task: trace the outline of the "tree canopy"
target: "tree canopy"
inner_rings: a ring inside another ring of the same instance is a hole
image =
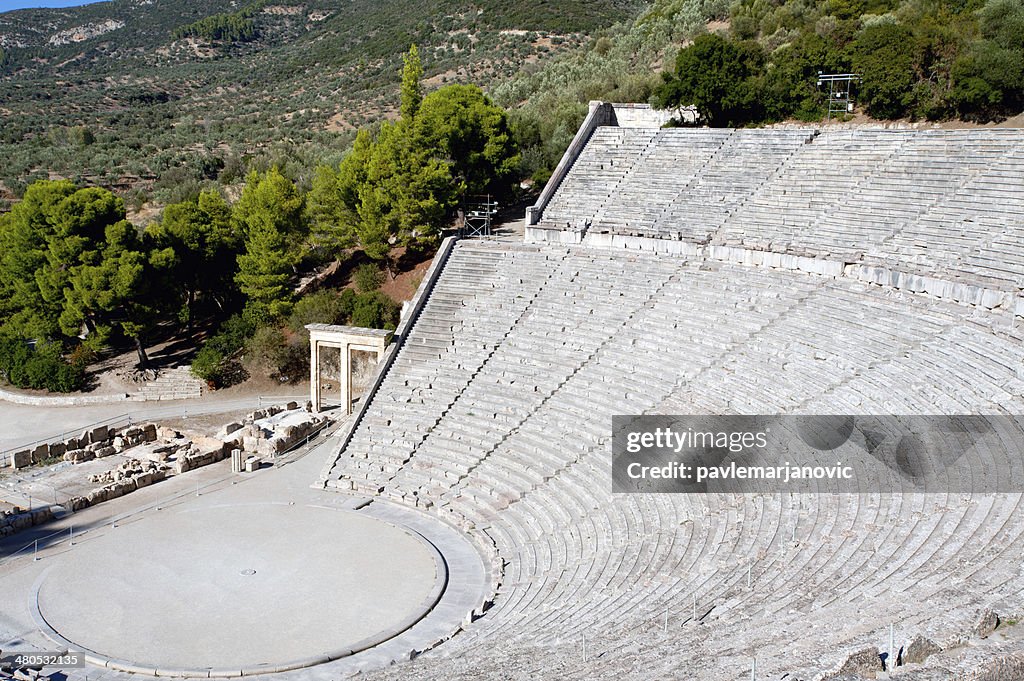
[[[818,120],[824,115],[827,93],[815,85],[818,73],[858,73],[862,78],[854,88],[855,99],[871,116],[882,119],[921,118],[936,120],[957,116],[966,120],[989,121],[1021,112],[1024,100],[1024,0],[968,0],[958,3],[931,3],[895,0],[829,0],[808,5],[792,0],[772,4],[759,0],[740,0],[731,5],[729,34],[697,35],[692,44],[679,51],[673,70],[666,71],[654,100],[666,107],[695,106],[704,123],[715,126],[749,125],[786,119]]]
[[[154,266],[164,274],[164,283],[168,292],[174,295],[181,310],[180,317],[191,328],[194,318],[197,299],[204,294],[222,308],[233,290],[237,264],[235,255],[240,244],[240,236],[233,226],[231,208],[217,191],[202,191],[197,199],[169,205],[165,208],[161,220],[148,226],[145,234],[153,249],[151,259]]]
[[[741,125],[757,117],[760,104],[758,94],[759,83],[755,77],[763,62],[763,53],[755,43],[730,41],[716,34],[704,34],[696,38],[692,45],[678,53],[674,72],[664,72],[664,83],[657,92],[661,105],[667,108],[677,108],[688,105],[696,108],[703,122],[713,126],[732,126]]]
[[[161,295],[155,288],[147,251],[137,230],[125,218],[124,203],[107,190],[98,188],[77,189],[71,182],[38,181],[28,188],[26,198],[0,219],[0,246],[3,250],[0,287],[11,295],[2,320],[2,332],[11,336],[40,341],[83,335],[92,345],[104,344],[114,330],[135,342],[142,365],[147,363],[142,338],[154,321]]]
[[[403,56],[403,67],[401,84],[400,111],[401,118],[410,120],[414,119],[418,110],[423,97],[421,81],[423,74],[423,69],[417,46],[413,44],[409,49],[408,53]]]
[[[304,199],[292,181],[287,178],[275,167],[262,174],[254,172],[249,175],[241,196],[233,207],[232,216],[236,228],[243,238],[244,250],[237,256],[238,270],[235,279],[252,310],[261,316],[277,317],[290,309],[291,296],[289,282],[300,259],[305,236]]]
[[[317,242],[336,246],[358,243],[374,259],[383,259],[394,245],[402,245],[419,250],[435,246],[444,227],[450,222],[458,205],[472,195],[509,190],[520,162],[517,145],[504,110],[491,102],[477,86],[448,85],[420,98],[418,77],[423,74],[414,45],[406,57],[402,91],[402,117],[358,133],[351,149],[336,169],[320,166],[315,173],[307,210]]]

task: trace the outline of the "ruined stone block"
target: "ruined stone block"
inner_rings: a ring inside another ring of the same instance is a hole
[[[32,453],[28,450],[22,450],[24,451],[14,452],[11,456],[11,464],[12,468],[17,469],[29,466],[32,462]]]
[[[90,431],[88,436],[90,444],[95,443],[100,443],[104,442],[108,439],[109,429],[107,426],[97,426]]]
[[[254,450],[256,454],[265,457],[273,456],[276,452],[275,443],[271,440],[260,440]]]
[[[874,678],[876,674],[882,670],[882,666],[880,653],[877,647],[868,647],[851,654],[847,658],[843,665],[838,671],[839,676],[846,674],[858,675],[863,677]]]
[[[989,608],[982,613],[974,629],[974,633],[981,638],[987,638],[999,625],[1000,621],[998,615]]]
[[[48,458],[50,454],[50,444],[40,444],[32,451],[31,460],[34,465]]]
[[[95,458],[95,454],[93,451],[85,450],[76,450],[73,455],[71,459],[74,463],[78,463],[91,460]]]
[[[223,429],[226,436],[230,434],[243,428],[243,424],[236,422],[226,424]]]

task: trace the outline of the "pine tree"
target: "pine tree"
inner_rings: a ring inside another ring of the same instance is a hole
[[[55,219],[59,205],[77,190],[71,181],[38,181],[28,187],[22,200],[14,205],[10,212],[0,217],[0,317],[4,330],[15,336],[43,340],[59,333],[60,298],[56,295],[59,289],[51,290],[49,299],[44,296],[38,276],[46,266],[49,240],[55,233]]]
[[[355,229],[358,218],[356,214],[354,202],[346,200],[346,195],[341,186],[341,171],[328,166],[321,165],[315,169],[310,189],[306,197],[306,217],[309,224],[311,245],[315,248],[319,248],[333,254],[355,245],[357,238]]]
[[[202,191],[197,199],[169,205],[165,208],[161,222],[151,224],[145,233],[154,248],[150,257],[153,265],[163,274],[167,290],[175,296],[182,307],[184,320],[191,333],[197,297],[207,295],[223,308],[225,295],[231,292],[236,264],[236,252],[241,243],[232,225],[230,207],[217,191]]]
[[[87,247],[88,256],[82,258],[82,264],[71,268],[64,292],[64,303],[60,317],[60,326],[67,336],[75,335],[84,325],[99,342],[108,337],[111,330],[117,329],[134,342],[141,368],[148,368],[148,361],[143,340],[144,333],[155,323],[157,316],[159,289],[149,271],[148,258],[135,227],[125,219],[105,227],[102,240],[89,243]]]
[[[288,284],[301,255],[300,245],[304,236],[303,199],[293,183],[282,175],[276,167],[262,175],[254,172],[250,174],[242,195],[233,208],[233,218],[244,238],[244,252],[237,257],[239,269],[235,279],[247,300],[247,307],[255,314],[276,317],[287,313],[290,307],[291,295]]]

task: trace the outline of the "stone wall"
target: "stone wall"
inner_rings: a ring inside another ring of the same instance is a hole
[[[637,127],[644,128],[659,128],[671,121],[676,114],[674,111],[655,109],[648,104],[628,103],[616,103],[612,105],[615,123],[618,127],[629,128]],[[685,123],[695,123],[697,116],[696,110],[692,108],[685,108],[678,112]]]
[[[42,443],[29,448],[13,452],[7,462],[14,470],[38,464],[46,460],[57,457],[76,463],[106,457],[142,443],[155,440],[157,430],[154,423],[141,426],[129,426],[119,436],[116,428],[104,425],[97,426],[83,430],[79,436],[50,443]]]
[[[28,511],[17,507],[0,513],[0,537],[5,537],[27,528],[49,521],[53,516],[52,507],[45,506]]]
[[[144,399],[141,395],[124,393],[101,395],[51,395],[44,396],[28,395],[8,390],[0,389],[0,400],[8,401],[13,403],[34,406],[81,406],[85,405],[140,401]]]

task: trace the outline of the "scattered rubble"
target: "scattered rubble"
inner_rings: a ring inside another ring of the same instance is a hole
[[[253,412],[242,422],[229,423],[219,430],[215,437],[224,443],[227,447],[225,455],[230,455],[231,449],[239,449],[245,452],[264,457],[271,457],[286,451],[316,431],[328,419],[324,416],[313,415],[293,401],[283,407],[270,407]]]
[[[58,457],[74,465],[123,453],[126,458],[112,469],[88,475],[88,480],[101,486],[73,497],[63,504],[67,510],[74,511],[121,496],[176,475],[233,457],[232,470],[250,472],[259,469],[265,461],[290,449],[318,431],[327,421],[327,417],[311,414],[308,407],[291,402],[283,407],[273,406],[251,412],[240,422],[228,423],[214,435],[179,431],[152,423],[129,426],[121,430],[108,426],[97,426],[83,431],[79,436],[58,442],[43,444],[14,453],[10,462],[16,470]],[[52,518],[52,507],[47,506],[29,512],[15,506],[0,514],[0,536],[5,536]]]

